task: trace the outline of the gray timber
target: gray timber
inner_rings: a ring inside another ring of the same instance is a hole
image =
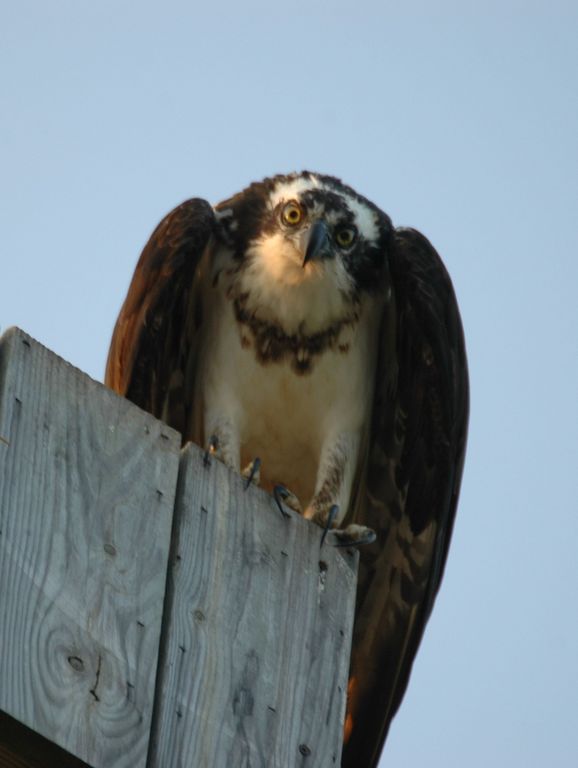
[[[0,708],[94,767],[137,768],[145,763],[149,739],[180,442],[178,434],[60,359],[18,329],[10,329],[0,340]]]
[[[292,512],[283,518],[269,494],[258,488],[244,489],[244,480],[213,458],[206,467],[201,449],[190,444],[180,453],[180,435],[60,359],[18,329],[10,329],[0,340],[0,709],[96,768],[329,768],[340,764],[357,570],[357,553],[320,545],[321,529]]]
[[[179,482],[163,651],[149,768],[221,767],[286,768],[297,766],[321,768],[340,765],[358,555],[328,546],[320,550],[321,530],[294,513],[284,519],[269,495],[254,487],[245,492],[243,479],[214,460],[205,468],[201,450],[192,444],[183,453]]]

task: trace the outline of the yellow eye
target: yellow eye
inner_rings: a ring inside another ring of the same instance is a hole
[[[337,230],[335,237],[337,244],[342,247],[346,248],[352,245],[355,239],[357,233],[355,227],[347,227]]]
[[[290,201],[284,207],[282,213],[282,219],[285,224],[289,226],[295,226],[300,223],[303,217],[303,212],[301,207],[294,201]]]

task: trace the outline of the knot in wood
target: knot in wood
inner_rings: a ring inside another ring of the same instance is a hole
[[[84,670],[84,662],[80,657],[76,656],[67,656],[67,660],[70,665],[75,671],[80,672]]]

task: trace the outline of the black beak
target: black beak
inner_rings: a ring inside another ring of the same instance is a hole
[[[326,224],[323,220],[317,219],[310,228],[309,238],[302,266],[304,267],[311,260],[317,258],[325,258],[331,255],[329,232]]]

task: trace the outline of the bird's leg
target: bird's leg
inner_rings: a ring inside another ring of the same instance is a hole
[[[314,521],[323,528],[321,544],[325,541],[328,531],[332,530],[334,535],[332,543],[336,546],[353,546],[374,540],[375,535],[372,530],[364,526],[352,524],[343,529],[339,529],[348,510],[354,476],[358,464],[360,445],[360,434],[346,432],[331,436],[323,444],[319,465],[315,494],[304,513],[305,517]]]
[[[324,529],[328,523],[334,528],[340,525],[348,509],[354,473],[358,461],[359,439],[357,435],[350,433],[343,433],[327,437],[322,447],[317,474],[315,493],[304,513],[305,517],[314,521]],[[338,508],[336,513],[332,511],[334,504]]]

